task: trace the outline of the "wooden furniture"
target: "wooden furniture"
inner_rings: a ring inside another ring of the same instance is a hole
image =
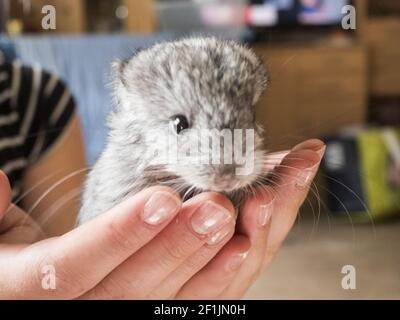
[[[384,0],[358,0],[357,3],[359,38],[369,49],[370,59],[371,63],[370,70],[370,92],[372,96],[400,96],[400,47],[399,43],[400,25],[400,1]],[[386,15],[380,15],[381,13]]]
[[[46,32],[69,33],[73,34],[86,32],[88,28],[87,23],[87,7],[93,4],[87,2],[87,0],[35,0],[31,2],[31,9],[29,15],[24,18],[24,22],[30,32]],[[153,7],[154,0],[120,0],[120,4],[126,8],[128,13],[127,17],[123,21],[123,31],[135,33],[149,33],[154,32],[156,28],[155,15],[155,11]],[[41,27],[41,22],[44,15],[41,12],[43,5],[52,5],[56,8],[57,30],[43,30]],[[16,9],[21,11],[21,4],[16,1],[11,2]],[[110,16],[116,13],[110,12]]]
[[[306,138],[319,137],[336,132],[337,128],[350,125],[363,125],[366,119],[368,88],[368,76],[367,55],[364,47],[358,45],[345,47],[301,47],[297,46],[277,47],[259,46],[255,48],[256,52],[263,57],[271,76],[271,83],[266,93],[257,106],[257,118],[266,128],[266,142],[269,149],[282,149],[288,147]]]
[[[153,0],[122,0],[122,4],[128,9],[128,17],[125,19],[124,26],[125,31],[130,32],[149,33],[154,32],[156,28],[155,15],[154,5]]]

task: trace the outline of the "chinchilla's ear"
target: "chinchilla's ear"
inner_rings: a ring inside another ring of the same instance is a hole
[[[126,83],[125,78],[124,71],[126,67],[129,62],[129,60],[116,60],[112,62],[111,67],[111,76],[114,83],[120,83],[126,87]]]
[[[267,88],[270,82],[270,77],[268,73],[267,69],[264,64],[260,62],[257,67],[257,68],[255,72],[255,78],[256,82],[254,86],[254,97],[252,102],[254,106],[258,101],[263,93]]]
[[[116,60],[111,64],[112,76],[112,77],[115,82],[119,82],[122,83],[126,88],[125,69],[127,65],[128,65],[130,60],[134,58],[138,53],[142,51],[142,48],[137,48],[134,53],[128,58],[120,60]]]

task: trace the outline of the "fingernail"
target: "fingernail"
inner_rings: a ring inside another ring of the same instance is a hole
[[[307,141],[299,144],[295,146],[292,150],[292,151],[305,150],[311,150],[316,152],[322,157],[323,153],[324,154],[326,147],[326,146],[322,141],[318,140],[314,140],[310,141]]]
[[[214,233],[207,242],[208,245],[216,245],[220,243],[231,233],[234,228],[234,224],[229,224],[225,226],[220,230]]]
[[[316,151],[320,156],[322,158],[324,156],[326,149],[326,145],[323,145],[323,147]]]
[[[232,216],[230,212],[225,208],[211,201],[207,201],[196,210],[191,219],[191,224],[194,231],[199,234],[204,235],[219,229],[224,225],[232,220]]]
[[[296,186],[299,188],[304,188],[310,185],[311,182],[315,173],[315,172],[319,165],[319,163],[309,168],[304,169],[300,169],[300,172],[297,178],[296,182]]]
[[[267,225],[270,220],[272,214],[273,202],[274,201],[272,201],[267,204],[260,205],[258,209],[258,223],[260,227],[263,227]]]
[[[166,192],[157,192],[152,195],[145,205],[142,214],[142,219],[147,223],[151,225],[157,225],[163,223],[178,212],[181,206],[179,199],[171,194]]]
[[[241,253],[237,254],[233,257],[232,258],[229,264],[229,268],[231,271],[235,271],[238,270],[243,263],[247,257],[248,256],[248,252],[243,252],[245,253]]]

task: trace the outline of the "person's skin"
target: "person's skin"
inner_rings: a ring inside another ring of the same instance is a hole
[[[76,218],[79,208],[81,188],[82,184],[87,173],[87,166],[85,158],[84,146],[78,117],[75,115],[63,131],[56,143],[37,161],[27,168],[22,181],[23,187],[23,193],[18,204],[22,208],[41,226],[48,236],[59,236],[70,230],[74,227]]]
[[[240,299],[260,273],[270,264],[295,221],[296,215],[308,192],[310,184],[315,175],[325,148],[323,143],[317,140],[310,140],[295,147],[274,171],[275,182],[260,189],[244,203],[236,222],[233,207],[229,200],[217,193],[203,193],[183,203],[172,189],[161,187],[153,187],[143,191],[117,206],[108,212],[61,236],[42,240],[39,227],[15,206],[9,207],[9,188],[7,178],[0,173],[0,299],[168,299]],[[46,264],[54,266],[56,273],[56,290],[46,290],[42,288],[43,268]],[[221,218],[215,226],[202,215]]]

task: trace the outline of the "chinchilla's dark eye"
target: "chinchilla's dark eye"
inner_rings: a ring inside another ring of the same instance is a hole
[[[173,125],[175,129],[177,134],[179,134],[181,131],[186,129],[189,128],[189,124],[187,118],[183,115],[176,115],[170,118],[173,122]]]

